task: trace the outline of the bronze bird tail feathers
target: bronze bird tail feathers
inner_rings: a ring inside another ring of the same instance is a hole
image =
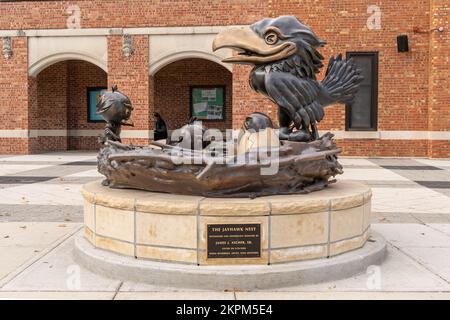
[[[359,85],[362,81],[361,71],[357,68],[352,59],[347,60],[343,60],[340,53],[336,58],[332,57],[330,58],[325,78],[321,82],[322,87],[325,92],[323,96],[324,101],[321,101],[322,105],[325,106],[336,103],[340,103],[347,104],[352,102],[358,90]]]

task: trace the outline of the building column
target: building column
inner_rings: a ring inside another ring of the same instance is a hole
[[[134,121],[135,127],[122,127],[122,132],[121,136],[124,143],[131,143],[141,145],[148,144],[151,121],[153,115],[149,106],[150,95],[149,74],[149,37],[146,35],[132,35],[132,45],[133,51],[131,56],[126,57],[123,52],[123,35],[112,35],[108,37],[108,88],[115,84],[118,86],[118,90],[129,97],[134,108],[131,118]]]
[[[149,107],[148,105],[149,116],[148,120],[149,120],[148,126],[152,133],[151,134],[150,138],[153,139],[153,131],[155,128],[155,121],[154,117],[155,107],[155,86],[154,77],[153,75],[149,75]]]
[[[29,96],[29,85],[32,93],[34,82],[28,78],[28,49],[26,37],[11,37],[11,41],[12,55],[8,58],[0,54],[0,102],[0,119],[2,123],[0,134],[0,154],[26,154],[32,151],[32,138],[29,137],[31,116],[30,111],[30,106],[33,102],[34,95]],[[3,47],[3,39],[0,37],[0,43]]]
[[[40,129],[39,126],[39,119],[38,96],[38,81],[37,77],[29,76],[28,77],[28,128],[29,135],[28,142],[28,148],[27,153],[33,154],[34,153],[38,153],[41,151],[40,148],[39,138],[37,135],[32,133]]]
[[[428,151],[429,158],[446,158],[450,157],[450,5],[448,0],[430,0],[430,29],[444,28],[443,33],[436,30],[431,31],[430,40],[430,67],[429,90],[429,102],[428,123],[431,134]]]

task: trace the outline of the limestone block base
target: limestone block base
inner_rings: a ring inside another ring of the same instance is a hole
[[[136,258],[162,262],[196,265],[241,265],[245,264],[266,265],[281,264],[336,256],[363,247],[368,239],[370,226],[371,192],[369,187],[362,184],[342,181],[331,185],[324,190],[305,195],[285,195],[264,197],[253,199],[231,198],[208,198],[193,196],[185,196],[124,189],[113,189],[103,186],[97,181],[83,185],[85,238],[96,248]],[[218,224],[241,225],[251,224],[260,226],[260,254],[256,257],[212,258],[208,256],[208,243],[207,226]]]

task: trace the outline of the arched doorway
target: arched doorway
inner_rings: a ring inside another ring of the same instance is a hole
[[[35,148],[38,152],[69,150],[98,150],[97,136],[104,126],[103,122],[89,117],[88,104],[88,91],[99,90],[107,87],[107,74],[103,69],[92,63],[80,60],[66,60],[49,65],[32,78],[32,89],[30,94],[34,96],[34,100],[32,104],[30,122],[35,134]]]
[[[209,128],[216,128],[222,130],[232,127],[232,74],[228,69],[213,61],[199,58],[188,58],[172,62],[159,69],[153,76],[154,100],[154,111],[160,113],[162,117],[165,121],[169,130],[176,129],[187,123],[191,116],[194,115],[191,110],[196,101],[192,101],[193,91],[196,94],[202,90],[211,94],[210,99],[217,99],[218,106],[220,105],[222,88],[223,88],[223,112],[220,107],[216,107],[217,119],[203,120],[203,124]]]

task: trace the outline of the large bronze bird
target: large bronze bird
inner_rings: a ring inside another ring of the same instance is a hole
[[[254,66],[250,74],[250,84],[253,89],[266,96],[279,106],[278,115],[280,127],[280,140],[311,141],[319,138],[317,123],[324,118],[324,107],[336,103],[350,103],[358,89],[359,84],[363,78],[351,59],[343,60],[341,55],[330,59],[325,78],[321,81],[317,81],[316,75],[323,66],[323,56],[316,50],[326,44],[318,38],[310,28],[293,16],[282,16],[274,19],[266,18],[248,27],[236,28],[230,28],[218,34],[213,43],[213,51],[223,48],[231,48],[236,50],[238,54],[222,61],[230,63],[250,64]]]

